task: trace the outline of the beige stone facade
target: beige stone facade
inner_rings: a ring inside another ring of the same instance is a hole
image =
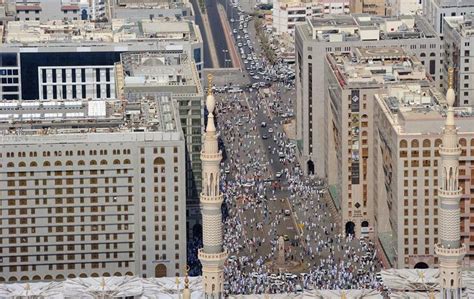
[[[435,247],[440,241],[438,237],[440,231],[438,187],[440,183],[440,171],[441,163],[439,147],[442,143],[441,129],[445,123],[446,105],[444,97],[439,91],[417,87],[398,86],[387,90],[374,97],[374,120],[378,125],[374,133],[374,183],[373,187],[375,228],[379,244],[394,268],[413,268],[425,264],[431,267],[438,266],[439,262],[434,251]],[[468,251],[463,264],[471,268],[474,264],[474,245],[471,239],[471,211],[474,207],[471,203],[471,187],[471,178],[474,174],[471,170],[471,158],[474,154],[474,132],[473,117],[469,108],[456,108],[456,122],[459,127],[459,143],[462,150],[459,165],[459,185],[462,190],[460,213],[461,242],[465,244]]]
[[[326,76],[328,83],[325,93],[325,141],[326,172],[332,198],[341,209],[343,230],[345,234],[355,233],[356,237],[374,237],[374,198],[371,185],[373,181],[373,131],[375,123],[373,119],[373,96],[381,90],[395,84],[406,82],[417,82],[428,87],[432,83],[426,76],[423,66],[414,56],[408,56],[401,48],[385,49],[366,49],[356,48],[354,52],[348,53],[328,54],[326,62]]]

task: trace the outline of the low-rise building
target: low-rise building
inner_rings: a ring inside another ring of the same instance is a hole
[[[137,100],[16,101],[0,101],[0,229],[1,281],[65,279],[69,277],[138,275],[143,277],[183,275],[186,259],[185,143],[179,119],[177,105],[169,94],[149,93]]]
[[[427,77],[423,64],[414,56],[409,55],[400,48],[357,48],[351,53],[341,53],[327,54],[325,73],[327,84],[324,97],[324,114],[325,146],[324,151],[325,155],[327,179],[331,196],[335,203],[336,207],[340,207],[343,231],[345,235],[354,234],[358,237],[374,237],[374,197],[372,188],[373,180],[373,130],[377,126],[373,116],[373,95],[395,84],[412,84],[416,82],[423,86],[433,86],[431,78]]]

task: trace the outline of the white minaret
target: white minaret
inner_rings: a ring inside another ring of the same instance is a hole
[[[218,148],[218,135],[215,127],[213,114],[215,106],[215,100],[212,91],[212,75],[208,75],[209,89],[206,104],[208,112],[208,120],[201,153],[202,169],[202,192],[200,196],[201,207],[203,226],[203,248],[199,249],[198,256],[202,265],[202,277],[205,299],[218,299],[223,298],[224,268],[224,263],[227,257],[227,253],[223,246],[223,235],[221,206],[223,201],[223,197],[220,193],[219,185],[220,179],[220,164],[222,155]]]
[[[439,149],[441,160],[441,175],[438,192],[439,200],[439,223],[440,231],[439,242],[436,246],[435,250],[439,259],[440,281],[441,291],[443,299],[460,299],[462,294],[461,276],[462,268],[461,263],[466,252],[465,244],[461,244],[460,233],[460,199],[462,194],[462,190],[459,186],[458,182],[459,166],[459,158],[461,153],[461,149],[458,143],[457,129],[454,121],[454,106],[455,97],[453,86],[453,68],[450,67],[448,81],[449,83],[446,98],[448,105],[447,116],[442,138],[442,144]]]

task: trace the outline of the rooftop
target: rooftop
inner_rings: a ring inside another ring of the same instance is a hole
[[[306,26],[310,38],[323,42],[342,42],[346,41],[383,40],[411,39],[428,38],[437,38],[436,32],[428,24],[426,20],[419,16],[409,16],[387,17],[376,16],[367,14],[353,14],[351,15],[326,15],[319,17],[308,18]]]
[[[61,135],[91,133],[104,133],[147,132],[166,132],[173,133],[180,132],[180,124],[177,115],[177,106],[169,94],[149,94],[145,95],[136,95],[128,100],[121,101],[117,100],[50,100],[24,101],[0,101],[0,131],[3,138],[9,135],[19,136],[30,135]]]
[[[417,134],[439,134],[439,130],[444,124],[446,115],[447,105],[444,95],[436,88],[423,87],[418,84],[403,84],[389,87],[375,97],[392,126],[398,133]],[[474,116],[474,110],[470,107],[455,107],[456,122],[460,129],[460,133],[465,132],[474,132],[474,126],[473,122]]]
[[[64,20],[44,21],[9,21],[4,34],[4,40],[6,44],[22,44],[26,46],[34,46],[38,44],[49,45],[49,44],[70,43],[81,44],[81,46],[100,43],[114,43],[136,41],[198,41],[201,39],[200,34],[193,22],[185,20],[179,20],[171,18],[164,18],[160,19],[145,19],[137,21],[135,20],[113,19],[112,24],[104,23],[99,23],[81,20],[71,21]]]
[[[142,52],[140,53],[123,53],[121,56],[122,65],[124,76],[124,87],[129,90],[135,88],[146,88],[148,87],[155,88],[161,85],[161,89],[179,94],[185,93],[202,94],[202,89],[196,67],[194,63],[186,54],[176,55],[165,54],[153,52]]]
[[[469,38],[470,37],[474,35],[474,15],[470,14],[469,15],[459,16],[448,16],[444,18],[444,19],[448,26],[452,28],[458,32],[461,36]]]
[[[409,55],[401,48],[357,48],[351,53],[337,53],[327,54],[329,64],[337,77],[341,86],[350,85],[362,85],[368,87],[371,85],[389,84],[405,82],[425,81],[427,83],[432,80],[426,73],[425,68],[417,58]]]

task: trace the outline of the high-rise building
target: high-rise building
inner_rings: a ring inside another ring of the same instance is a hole
[[[406,84],[389,87],[374,96],[373,120],[377,125],[373,133],[373,180],[374,216],[377,243],[390,267],[399,268],[421,268],[436,267],[438,263],[434,250],[438,242],[439,228],[439,203],[437,187],[439,180],[439,155],[438,148],[441,143],[439,129],[443,121],[442,112],[445,106],[445,98],[438,90],[417,84]]]
[[[187,154],[186,159],[186,174],[188,222],[188,229],[192,229],[193,225],[200,221],[199,200],[199,195],[201,191],[201,176],[202,172],[200,154],[201,150],[203,119],[204,112],[202,102],[204,97],[200,79],[194,61],[187,55],[166,54],[157,52],[136,52],[121,54],[121,64],[116,64],[117,78],[117,93],[128,98],[135,94],[160,93],[170,93],[179,105],[179,117],[185,137]]]
[[[169,95],[148,93],[137,101],[117,100],[36,101],[0,101],[0,165],[0,280],[5,281],[45,280],[83,277],[137,275],[146,277],[182,275],[186,262],[185,142],[180,124],[177,105]]]
[[[224,298],[224,264],[228,255],[227,251],[223,247],[223,238],[222,215],[221,207],[223,200],[223,196],[220,192],[220,163],[222,159],[222,154],[218,145],[218,134],[215,127],[214,120],[215,99],[212,93],[212,75],[208,77],[209,86],[209,93],[206,100],[206,104],[208,115],[206,130],[203,141],[203,148],[201,153],[203,185],[200,199],[201,203],[203,230],[203,248],[199,249],[198,256],[202,266],[202,279],[204,295],[204,299],[219,299]]]
[[[127,52],[153,51],[178,55],[185,54],[195,61],[199,74],[203,66],[202,38],[199,29],[193,22],[173,19],[148,19],[137,21],[114,19],[111,23],[96,23],[88,21],[65,21],[59,20],[46,22],[30,21],[9,22],[4,34],[4,43],[0,45],[0,98],[9,100],[62,99],[115,98],[115,79],[113,70],[114,64],[120,61],[120,54]]]
[[[459,160],[462,150],[458,143],[457,129],[454,118],[455,114],[453,106],[455,102],[455,96],[453,87],[454,75],[453,67],[449,69],[448,88],[446,96],[447,106],[448,104],[446,120],[442,136],[442,143],[439,148],[439,153],[441,158],[440,177],[440,181],[438,186],[440,227],[439,241],[436,246],[436,253],[439,259],[440,282],[442,298],[451,299],[462,299],[462,294],[461,274],[462,266],[462,261],[466,253],[466,246],[461,242],[460,227],[460,201],[462,194],[462,189],[459,183]]]
[[[474,2],[471,0],[422,0],[423,9],[422,10],[423,14],[431,25],[436,31],[438,34],[442,35],[444,32],[444,27],[443,18],[451,16],[460,16],[468,14],[474,13]]]
[[[474,32],[473,20],[474,22],[474,15],[461,15],[463,16],[447,17],[444,18],[444,32],[443,36],[445,53],[443,63],[443,77],[445,82],[444,86],[447,86],[448,74],[448,67],[454,66],[454,78],[455,106],[465,106],[474,107],[474,101],[473,97],[474,93],[474,85],[473,81],[474,75],[474,66],[470,65],[474,62],[474,35],[471,34]]]
[[[296,50],[296,105],[295,109],[297,142],[297,154],[302,165],[305,173],[315,173],[325,178],[326,167],[323,150],[326,141],[324,137],[324,117],[325,109],[320,109],[325,106],[322,94],[324,94],[326,77],[319,75],[324,68],[326,54],[334,52],[338,53],[343,52],[348,53],[357,47],[366,48],[382,47],[387,49],[395,47],[401,47],[410,54],[415,54],[424,66],[429,74],[438,85],[442,82],[440,75],[441,63],[442,43],[435,32],[423,18],[416,16],[403,16],[396,18],[385,18],[366,15],[357,15],[347,16],[342,15],[319,18],[308,19],[306,24],[296,26],[295,38]]]
[[[442,198],[439,191],[442,161],[439,149],[444,139],[439,129],[446,122],[447,104],[444,96],[435,88],[423,88],[417,85],[402,85],[383,90],[374,97],[374,122],[378,124],[374,131],[373,151],[374,155],[374,172],[373,185],[375,230],[383,253],[391,266],[398,268],[437,267],[440,263],[434,251],[436,244],[440,241],[438,237],[441,229],[440,208]],[[459,227],[461,231],[461,241],[466,245],[467,253],[462,265],[471,268],[474,264],[474,239],[470,224],[474,206],[471,202],[474,197],[471,181],[474,175],[471,169],[471,157],[474,153],[474,129],[473,114],[470,107],[455,108],[456,122],[460,127],[459,133],[460,160],[458,170],[458,179],[462,194],[460,201]]]
[[[395,84],[412,84],[417,83],[423,86],[429,86],[433,84],[430,77],[426,75],[424,67],[420,61],[414,56],[407,55],[401,48],[357,48],[351,53],[343,53],[327,54],[324,78],[327,80],[327,88],[324,95],[324,106],[319,108],[324,111],[324,122],[325,138],[324,157],[327,162],[325,171],[332,199],[340,210],[342,221],[341,225],[345,234],[354,234],[358,237],[374,236],[374,196],[372,191],[373,177],[373,130],[377,126],[373,119],[374,94]]]

